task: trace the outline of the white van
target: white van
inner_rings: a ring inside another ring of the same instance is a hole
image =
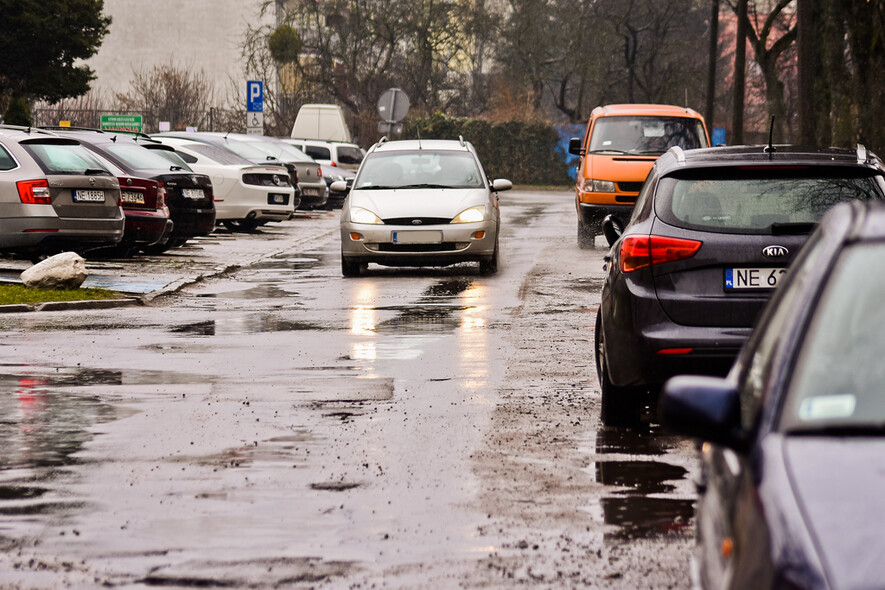
[[[300,108],[291,133],[291,137],[297,139],[307,139],[350,143],[352,138],[344,117],[343,111],[340,106],[331,104],[306,104]]]

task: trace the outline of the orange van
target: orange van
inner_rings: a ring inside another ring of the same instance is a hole
[[[643,104],[617,104],[597,107],[592,112],[583,138],[571,138],[568,152],[581,156],[577,171],[575,193],[578,218],[577,240],[580,248],[592,248],[604,217],[613,213],[627,222],[640,190],[655,160],[669,148],[675,146],[687,149],[707,147],[711,144],[703,117],[692,109],[669,105]]]

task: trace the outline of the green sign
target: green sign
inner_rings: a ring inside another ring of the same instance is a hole
[[[141,133],[143,128],[141,115],[101,115],[100,122],[100,129],[108,131],[117,131],[135,133]]]

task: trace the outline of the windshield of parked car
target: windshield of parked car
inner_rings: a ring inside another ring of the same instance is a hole
[[[696,119],[687,117],[621,116],[599,117],[594,123],[587,153],[621,153],[651,155],[660,155],[673,146],[689,149],[708,147],[707,139],[701,122]]]
[[[656,213],[666,222],[681,227],[724,233],[809,233],[827,210],[842,201],[883,199],[883,181],[865,169],[843,170],[823,170],[808,168],[757,171],[744,169],[734,170],[706,170],[689,174],[684,178],[664,178],[658,188],[655,207]]]
[[[885,435],[885,365],[882,361],[882,352],[885,348],[885,306],[882,302],[885,288],[885,244],[865,242],[845,248],[836,261],[803,340],[783,410],[781,425],[787,431],[849,430],[858,432],[872,430]]]
[[[402,151],[370,154],[364,163],[354,184],[355,189],[427,188],[484,188],[483,179],[476,161],[470,152],[417,150],[415,151]]]
[[[22,145],[34,158],[45,174],[81,174],[88,173],[93,174],[102,173],[111,174],[96,156],[83,146],[77,144],[46,141],[48,142],[35,142],[23,143]]]
[[[224,165],[252,165],[251,161],[229,150],[223,149],[213,145],[193,142],[180,146],[189,151],[199,154],[216,163]]]
[[[136,170],[170,170],[174,169],[190,171],[186,164],[179,158],[177,163],[154,150],[149,149],[137,144],[113,143],[101,145],[102,149],[125,165]]]

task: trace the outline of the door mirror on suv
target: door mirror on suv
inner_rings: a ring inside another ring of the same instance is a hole
[[[624,226],[622,221],[617,217],[609,213],[603,220],[602,225],[602,231],[609,245],[612,246],[620,237],[623,232]]]

